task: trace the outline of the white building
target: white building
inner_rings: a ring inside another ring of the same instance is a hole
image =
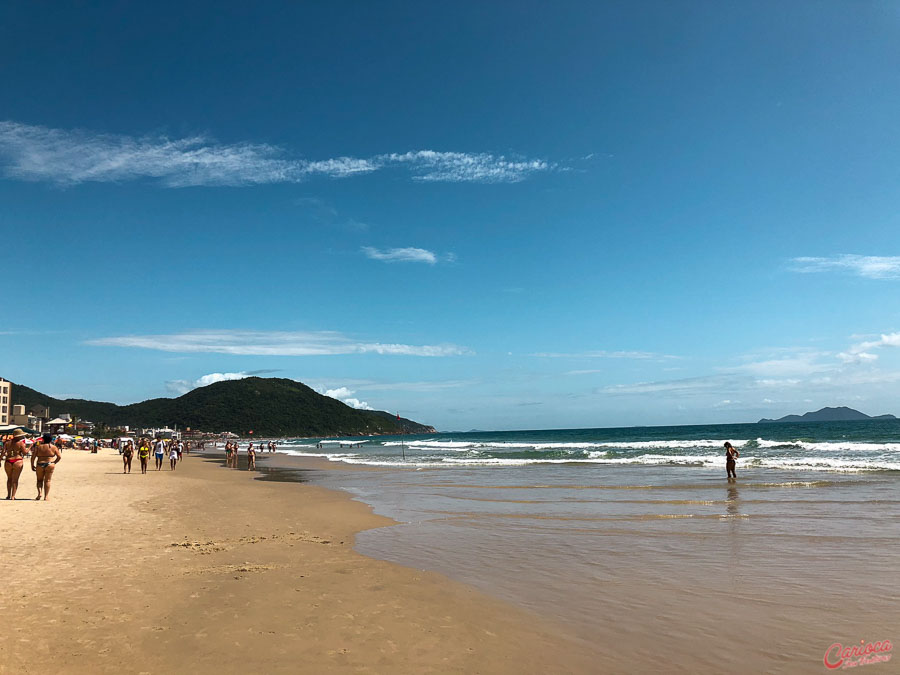
[[[12,387],[11,383],[0,378],[0,426],[10,425],[11,403],[11,393]]]

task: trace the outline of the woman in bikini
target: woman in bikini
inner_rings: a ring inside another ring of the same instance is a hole
[[[22,429],[16,429],[12,434],[11,438],[3,446],[4,466],[7,476],[7,500],[15,500],[20,475],[24,466],[24,458],[27,453],[27,448],[24,440],[27,435]]]
[[[56,465],[61,459],[61,452],[52,442],[52,435],[48,433],[42,435],[42,442],[35,445],[32,452],[31,467],[36,474],[38,496],[34,499],[41,500],[43,490],[43,499],[48,500],[51,480]]]
[[[126,442],[122,452],[123,462],[123,473],[130,473],[134,453],[134,449],[133,444],[131,441]]]
[[[251,443],[248,449],[248,470],[252,470],[255,469],[255,463],[256,451],[253,447],[253,444]]]
[[[145,438],[141,438],[138,451],[138,455],[141,465],[141,470],[142,474],[146,474],[148,469],[148,465],[150,454],[149,442]]]

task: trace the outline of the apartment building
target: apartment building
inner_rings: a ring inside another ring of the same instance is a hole
[[[11,383],[0,378],[0,426],[10,425],[11,401],[11,391],[12,387]]]
[[[24,405],[12,405],[12,412],[10,416],[10,424],[26,427],[33,431],[42,432],[42,420],[33,414],[27,413]]]

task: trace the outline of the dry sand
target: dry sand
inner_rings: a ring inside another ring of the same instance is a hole
[[[121,457],[109,449],[94,455],[68,449],[54,476],[50,502],[34,502],[34,475],[26,465],[19,488],[20,501],[0,501],[0,545],[4,574],[0,611],[5,628],[0,647],[0,673],[584,673],[595,672],[590,649],[540,618],[438,575],[367,558],[352,550],[355,532],[391,524],[345,494],[311,486],[257,481],[249,471],[225,469],[201,457],[187,457],[173,473],[167,468],[142,475],[136,458],[131,475],[123,475]]]

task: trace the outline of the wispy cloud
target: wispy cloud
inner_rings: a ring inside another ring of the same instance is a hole
[[[723,375],[712,375],[665,381],[659,381],[612,385],[595,390],[599,393],[619,395],[666,394],[684,396],[703,394],[714,392],[725,391],[735,386],[736,377]]]
[[[536,173],[554,170],[558,166],[541,159],[513,158],[487,153],[444,152],[429,150],[382,154],[364,158],[346,156],[317,160],[290,157],[284,149],[270,144],[244,142],[227,144],[199,135],[173,139],[163,135],[130,136],[78,130],[73,131],[5,121],[0,123],[0,161],[6,176],[23,180],[52,182],[63,185],[74,185],[86,182],[121,182],[143,178],[156,180],[165,187],[224,186],[301,182],[315,176],[342,178],[392,168],[406,168],[416,181],[500,183],[518,182]]]
[[[171,380],[166,382],[166,387],[169,392],[176,395],[182,395],[194,389],[206,386],[215,383],[225,381],[238,380],[257,375],[268,373],[278,372],[274,370],[266,369],[264,370],[247,371],[223,373],[212,373],[202,376],[195,380]]]
[[[833,272],[844,272],[871,279],[900,279],[900,256],[866,256],[850,254],[843,254],[831,257],[800,257],[792,259],[792,269],[797,272],[808,273]]]
[[[214,353],[239,355],[290,356],[310,356],[352,354],[375,354],[437,357],[463,355],[471,353],[468,349],[452,344],[430,345],[413,345],[355,341],[337,332],[275,332],[222,330],[162,335],[139,335],[108,337],[86,341],[88,345],[139,348],[180,353]]]
[[[425,249],[411,247],[386,249],[383,250],[371,247],[362,247],[362,251],[367,257],[371,259],[390,263],[395,262],[409,262],[424,263],[432,265],[436,264],[438,260],[438,256],[433,252]]]
[[[628,351],[624,350],[616,351],[612,351],[598,350],[572,353],[552,352],[542,352],[530,354],[534,357],[553,358],[576,358],[599,359],[635,359],[639,360],[650,359],[676,359],[680,357],[675,356],[650,352],[638,351]],[[593,371],[572,371],[585,373]]]
[[[809,376],[815,373],[826,371],[834,367],[833,361],[822,361],[823,356],[833,358],[833,354],[825,352],[801,352],[791,357],[770,359],[750,362],[737,366],[720,369],[727,372],[746,373],[758,377],[769,377],[778,378],[796,376]]]
[[[386,163],[408,164],[414,173],[414,179],[422,181],[458,182],[518,182],[533,173],[550,170],[556,166],[542,160],[530,159],[517,160],[485,153],[439,152],[428,150],[423,150],[398,154],[394,153],[380,156],[376,159]]]

